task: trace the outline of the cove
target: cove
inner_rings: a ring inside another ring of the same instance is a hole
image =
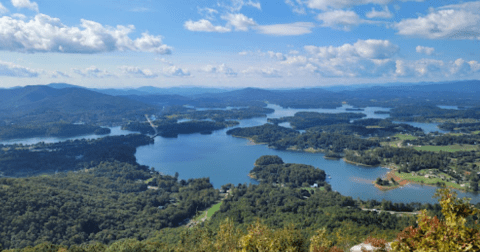
[[[332,186],[332,190],[337,191],[343,195],[364,200],[373,199],[380,201],[384,199],[394,202],[408,202],[438,203],[433,197],[436,187],[411,184],[394,190],[382,191],[373,186],[372,182],[378,177],[383,177],[389,170],[381,167],[366,167],[353,165],[340,160],[334,160],[324,159],[324,154],[276,150],[269,148],[265,145],[255,145],[249,140],[226,135],[227,128],[208,135],[195,134],[187,135],[180,135],[176,138],[166,138],[156,137],[154,144],[137,148],[136,158],[138,163],[149,166],[162,173],[172,175],[178,172],[181,179],[208,177],[216,189],[227,183],[237,184],[250,183],[255,184],[256,182],[247,176],[253,166],[256,159],[263,155],[278,155],[287,163],[299,163],[311,165],[324,170],[332,178],[327,180]],[[299,111],[308,111],[326,113],[334,113],[345,112],[349,106],[344,106],[334,109],[299,109],[283,108],[269,103],[268,107],[275,109],[274,113],[270,114],[265,118],[257,118],[241,120],[239,127],[249,127],[261,125],[267,122],[267,118],[278,118],[284,116],[292,116]],[[374,114],[374,111],[389,111],[385,108],[366,108],[358,113],[366,113],[368,118],[385,118],[389,115],[381,114]],[[458,192],[460,197],[471,197],[473,203],[480,202],[480,196],[470,193]],[[420,126],[433,127],[433,125],[426,124]]]

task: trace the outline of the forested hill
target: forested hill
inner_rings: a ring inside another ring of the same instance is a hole
[[[142,116],[146,113],[151,113],[156,110],[152,107],[140,102],[124,98],[102,94],[82,88],[69,88],[57,89],[46,86],[27,86],[23,87],[10,89],[0,89],[0,120],[11,122],[18,124],[33,122],[50,122],[62,120],[69,122],[73,122],[80,121],[90,123],[109,123],[120,122],[124,119],[128,118],[133,119],[137,117]]]

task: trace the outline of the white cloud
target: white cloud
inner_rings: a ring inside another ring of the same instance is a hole
[[[480,63],[477,61],[471,60],[473,61],[470,61],[468,62],[473,72],[479,72],[480,70]]]
[[[427,15],[416,18],[402,20],[394,25],[400,35],[421,37],[431,39],[443,39],[447,38],[456,39],[480,39],[480,1],[454,5],[450,5],[434,9]]]
[[[309,69],[315,69],[315,72],[319,73],[323,76],[328,77],[347,77],[376,76],[383,76],[392,75],[395,71],[395,61],[392,59],[399,50],[398,46],[393,44],[387,40],[359,40],[353,44],[347,44],[337,47],[330,46],[326,47],[306,46],[303,48],[310,54],[310,58],[306,59],[301,58],[293,59],[287,58],[286,62],[299,63],[308,62],[306,66],[310,63]]]
[[[250,67],[242,71],[242,73],[247,75],[252,74],[259,75],[266,78],[278,78],[282,77],[279,70],[275,68],[272,67],[260,68],[261,69],[257,68]]]
[[[30,78],[39,76],[39,72],[35,70],[26,67],[20,66],[10,62],[6,62],[0,61],[0,76],[19,77],[30,77]]]
[[[209,65],[208,65],[202,70],[208,73],[218,73],[223,74],[229,77],[235,77],[237,76],[237,72],[236,72],[231,68],[227,67],[225,64],[222,64],[217,66]]]
[[[4,7],[2,3],[0,3],[0,14],[3,14],[8,12],[9,10],[5,7]]]
[[[261,6],[260,2],[255,2],[251,0],[246,1],[242,0],[230,0],[231,4],[226,4],[222,2],[218,2],[217,4],[218,6],[223,8],[230,12],[238,12],[245,6],[250,6],[255,8],[259,10],[261,10]]]
[[[129,10],[132,12],[148,12],[152,11],[151,9],[144,7],[136,7]]]
[[[306,2],[308,7],[310,8],[323,10],[327,10],[332,8],[336,9],[340,9],[347,8],[360,5],[374,4],[381,5],[386,5],[391,3],[398,2],[398,0],[307,0]],[[422,2],[425,0],[401,0],[400,1],[404,2],[411,1]]]
[[[102,25],[96,22],[82,19],[80,27],[70,27],[61,23],[60,19],[51,17],[44,14],[37,14],[35,17],[27,22],[22,20],[15,19],[5,16],[0,18],[0,50],[6,50],[24,52],[53,52],[76,53],[97,53],[113,51],[136,51],[153,52],[161,54],[171,54],[171,48],[163,43],[160,36],[153,36],[147,33],[142,33],[142,37],[132,40],[128,35],[135,29],[133,25],[112,27]]]
[[[260,25],[255,27],[255,28],[258,32],[262,34],[282,36],[295,36],[299,35],[308,34],[312,32],[311,30],[316,26],[313,23],[309,22],[297,22],[295,23],[282,24],[266,25]]]
[[[250,52],[244,51],[240,52],[239,51],[239,55],[244,56],[248,54]]]
[[[303,2],[300,0],[285,0],[285,3],[290,6],[292,7],[292,11],[295,13],[299,14],[304,15],[306,14],[305,7],[304,9]]]
[[[434,53],[435,49],[431,47],[427,47],[421,46],[420,45],[416,47],[416,52],[419,53],[428,55],[432,55]]]
[[[278,70],[274,68],[268,67],[270,68],[261,69],[260,72],[263,77],[270,78],[278,78],[282,77],[279,70]]]
[[[218,32],[222,33],[231,31],[231,29],[226,27],[220,26],[214,26],[210,21],[205,19],[201,19],[201,20],[194,22],[190,20],[185,22],[184,26],[187,30],[199,32]]]
[[[24,20],[28,18],[24,15],[20,13],[15,13],[11,15],[9,15],[13,18]]]
[[[299,55],[300,56],[291,56],[287,57],[285,61],[282,62],[282,64],[291,65],[303,65],[307,64],[308,60],[307,57]]]
[[[320,58],[336,58],[340,57],[345,58],[357,57],[369,59],[375,59],[380,60],[390,58],[394,55],[399,51],[399,47],[393,44],[387,40],[376,40],[370,39],[368,40],[359,40],[353,44],[345,44],[341,46],[337,47],[331,47],[333,46],[326,47],[306,46],[304,47],[306,51]]]
[[[96,67],[96,66],[92,66],[85,69],[81,69],[73,68],[73,72],[83,77],[92,78],[100,78],[117,77],[105,70],[102,70]]]
[[[218,11],[214,9],[205,7],[206,8],[198,8],[198,12],[199,14],[204,16],[205,18],[209,20],[213,20],[215,19],[215,15],[218,14]]]
[[[396,60],[395,65],[396,63],[395,70],[395,76],[405,77],[409,77],[414,76],[415,72],[405,61],[401,60]]]
[[[249,18],[242,14],[230,14],[232,13],[222,16],[222,20],[223,19],[228,21],[226,27],[234,27],[236,31],[248,31],[250,26],[255,26],[256,22],[251,18]]]
[[[393,17],[393,14],[389,11],[388,6],[384,6],[382,10],[380,11],[375,10],[375,8],[372,8],[372,10],[366,14],[366,17],[369,18],[379,18],[388,19]]]
[[[435,73],[441,72],[444,65],[444,63],[442,60],[424,59],[419,59],[421,60],[416,61],[414,65],[416,71],[418,75],[423,76],[431,75]]]
[[[173,63],[164,58],[156,58],[153,60],[159,61],[168,65],[173,65]]]
[[[190,72],[187,70],[180,68],[176,66],[171,66],[163,68],[163,71],[166,76],[172,76],[183,77],[190,76]]]
[[[118,68],[122,70],[122,72],[125,74],[131,75],[140,78],[154,78],[158,77],[158,75],[153,73],[150,69],[141,69],[137,67],[131,66],[123,66]]]
[[[70,78],[72,77],[64,72],[58,71],[59,70],[55,71],[54,71],[51,76],[53,78]]]
[[[322,27],[329,27],[337,29],[341,29],[347,31],[351,30],[354,27],[359,25],[363,23],[369,23],[373,21],[368,21],[360,18],[356,12],[349,10],[332,10],[334,11],[329,11],[321,13],[316,16],[317,20],[322,21]]]
[[[25,8],[33,10],[37,12],[39,12],[38,5],[36,2],[31,2],[28,0],[11,0],[11,2],[14,7],[21,8]]]
[[[267,52],[271,59],[272,58],[277,59],[277,60],[282,61],[286,59],[286,58],[282,53],[278,52],[269,51]]]
[[[260,2],[254,2],[250,0],[247,2],[245,2],[246,7],[247,6],[250,6],[255,8],[259,10],[261,10],[261,6]]]
[[[450,64],[450,70],[451,74],[458,76],[467,76],[477,72],[480,72],[480,63],[476,61],[472,61],[474,60],[468,62],[461,58],[460,58],[451,63]]]

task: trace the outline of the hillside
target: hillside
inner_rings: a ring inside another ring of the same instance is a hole
[[[66,88],[58,89],[46,86],[28,86],[24,87],[11,89],[0,89],[0,119],[5,122],[20,124],[36,122],[50,122],[63,120],[69,122],[82,122],[102,124],[110,124],[119,123],[125,120],[132,119],[142,116],[146,113],[151,113],[155,110],[150,106],[140,102],[124,98],[102,94],[82,88]]]

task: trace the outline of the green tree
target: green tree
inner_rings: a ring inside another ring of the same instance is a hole
[[[397,241],[392,243],[392,247],[394,251],[438,251],[442,252],[459,251],[480,251],[480,233],[479,229],[466,227],[467,217],[478,214],[479,210],[469,203],[468,198],[458,199],[456,192],[445,188],[437,190],[436,197],[440,198],[440,203],[445,220],[441,220],[437,217],[429,217],[424,209],[418,216],[418,227],[414,228],[411,226],[407,228],[398,235]]]

